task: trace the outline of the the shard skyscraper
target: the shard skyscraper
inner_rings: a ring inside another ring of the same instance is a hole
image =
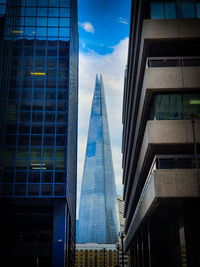
[[[118,239],[118,225],[116,199],[116,190],[113,167],[111,151],[110,140],[105,100],[102,76],[101,75],[99,80],[96,76],[96,84],[93,99],[90,121],[84,169],[83,174],[79,213],[78,236],[78,243],[87,243],[91,242],[96,243],[116,243]]]

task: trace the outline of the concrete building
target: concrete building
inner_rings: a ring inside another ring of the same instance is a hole
[[[123,113],[123,140],[122,145],[123,159],[124,207],[126,240],[125,241],[125,251],[129,253],[130,266],[173,267],[183,266],[191,267],[200,265],[199,249],[200,231],[200,221],[198,217],[200,189],[199,185],[200,119],[200,22],[200,1],[160,1],[132,0],[129,47],[127,68],[125,74]]]
[[[73,266],[75,258],[76,212],[77,155],[77,127],[78,105],[78,35],[77,0],[70,0],[51,1],[45,0],[2,0],[0,4],[0,19],[1,23],[0,30],[0,81],[0,211],[1,215],[0,226],[0,247],[1,255],[0,266],[25,266],[56,267]]]
[[[78,267],[114,267],[118,266],[118,252],[116,248],[115,244],[108,244],[90,243],[87,243],[83,244],[76,244],[76,259],[75,266]]]

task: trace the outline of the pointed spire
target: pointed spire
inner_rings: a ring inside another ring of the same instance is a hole
[[[90,242],[99,243],[116,243],[117,241],[118,226],[116,206],[116,190],[113,167],[108,124],[102,74],[99,80],[96,74],[96,84],[94,92],[90,120],[87,145],[83,175],[81,193],[79,215],[78,240],[81,243],[86,243]]]

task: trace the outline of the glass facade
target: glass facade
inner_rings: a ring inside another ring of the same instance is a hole
[[[165,19],[186,18],[200,18],[200,1],[198,0],[164,0],[160,1],[156,0],[151,0],[150,3],[150,18],[153,19]]]
[[[153,103],[152,107],[151,118],[149,119],[160,120],[180,120],[185,119],[187,120],[192,118],[190,117],[194,117],[196,119],[200,119],[200,94],[198,93],[166,93],[162,94],[158,94],[153,97]]]
[[[70,0],[23,0],[19,1],[9,0],[5,12],[5,22],[1,53],[1,86],[2,90],[1,119],[2,138],[1,149],[1,184],[0,194],[4,196],[21,197],[62,197],[67,195],[67,161],[69,150],[72,150],[71,143],[76,144],[76,140],[69,142],[70,134],[76,139],[77,103],[77,59],[78,51],[77,30],[71,15],[74,11],[70,5]],[[74,131],[69,133],[69,124],[73,121]],[[73,155],[74,162],[72,168],[76,169],[76,155]],[[0,11],[6,6],[2,4]],[[74,111],[71,102],[75,105]]]
[[[83,174],[79,213],[78,234],[78,243],[117,243],[118,229],[118,224],[116,208],[117,202],[116,190],[112,160],[110,141],[106,107],[102,77],[101,77],[99,81],[98,76],[96,80],[96,85],[94,93],[91,113],[85,162]]]

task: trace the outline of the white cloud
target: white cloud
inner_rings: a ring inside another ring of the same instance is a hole
[[[78,164],[78,197],[77,204],[79,205],[81,182],[83,171],[87,138],[91,108],[92,101],[95,85],[96,74],[102,74],[103,78],[106,100],[107,109],[109,126],[111,141],[113,161],[117,191],[118,194],[122,194],[122,181],[121,156],[122,117],[121,119],[122,111],[123,90],[124,82],[124,73],[127,62],[128,38],[123,39],[125,40],[121,40],[119,44],[113,47],[113,52],[105,55],[100,55],[94,52],[80,52],[79,57],[79,127]]]
[[[124,18],[120,17],[119,20],[120,23],[128,25],[128,20],[127,20]]]
[[[94,34],[95,31],[93,25],[89,22],[82,22],[84,23],[79,23],[79,24],[86,32],[90,32],[90,33]]]

